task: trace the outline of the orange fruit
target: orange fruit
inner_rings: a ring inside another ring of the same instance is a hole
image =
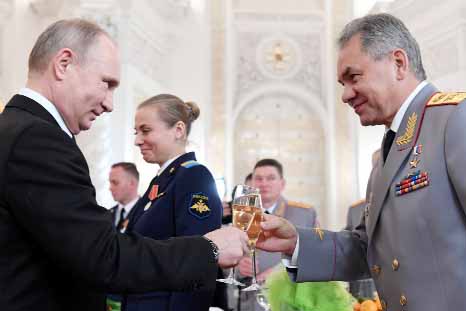
[[[371,300],[366,300],[362,302],[361,305],[360,311],[378,311],[377,306],[375,302]]]

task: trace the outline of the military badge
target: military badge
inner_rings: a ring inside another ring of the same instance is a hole
[[[408,119],[408,120],[404,134],[400,136],[396,139],[396,143],[398,146],[402,146],[410,143],[414,135],[417,121],[417,115],[414,111],[413,113]]]
[[[403,180],[396,184],[395,189],[396,196],[400,196],[419,189],[428,186],[430,182],[428,172],[422,172],[419,170],[415,172],[408,175],[403,178]]]
[[[413,149],[413,155],[419,155],[421,154],[423,149],[423,145],[421,144],[416,146]]]
[[[314,233],[319,236],[319,239],[322,240],[323,240],[324,236],[324,232],[321,228],[317,227],[316,227],[314,228],[313,229]]]
[[[211,212],[211,210],[209,206],[209,198],[205,195],[202,193],[194,193],[196,194],[192,194],[190,202],[188,208],[189,213],[196,217],[200,219],[204,219],[210,216]]]
[[[409,162],[410,164],[410,168],[416,168],[420,161],[420,159],[416,156]]]
[[[148,196],[149,200],[153,201],[156,197],[157,199],[158,189],[158,185],[154,184],[156,185],[152,185],[152,187],[150,191]]]
[[[151,206],[152,205],[152,201],[150,201],[145,205],[144,210],[144,211],[148,210]]]

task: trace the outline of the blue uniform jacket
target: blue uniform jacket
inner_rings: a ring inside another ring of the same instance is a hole
[[[134,208],[134,213],[131,218],[127,230],[132,230],[148,237],[161,240],[179,236],[201,235],[221,227],[222,206],[213,177],[206,167],[196,162],[195,154],[191,152],[180,156],[165,169],[160,176],[155,177],[151,182],[147,191]],[[127,311],[150,311],[154,310],[161,311],[165,310],[170,311],[208,311],[213,297],[213,292],[201,291],[193,292],[155,292],[139,295],[129,295],[123,298],[123,309]],[[177,274],[177,268],[173,267],[172,273]]]

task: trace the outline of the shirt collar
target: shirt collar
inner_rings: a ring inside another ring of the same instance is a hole
[[[395,132],[397,132],[400,126],[402,120],[409,106],[413,100],[418,94],[428,83],[424,80],[417,86],[405,100],[397,112],[391,124],[389,129],[390,129]]]
[[[136,196],[133,200],[129,202],[125,205],[124,205],[120,203],[118,204],[119,208],[119,213],[123,208],[125,211],[125,215],[128,215],[131,210],[134,206],[138,200],[139,198],[139,196]]]
[[[183,154],[179,154],[163,163],[158,172],[157,171],[157,176],[160,176],[166,168],[178,158],[182,155],[184,154],[183,152]]]
[[[268,213],[273,214],[273,213],[276,208],[278,204],[278,201],[276,201],[273,205],[268,208],[265,209]]]
[[[63,119],[54,104],[51,102],[49,100],[39,93],[29,88],[22,88],[19,92],[19,94],[29,98],[35,101],[50,113],[56,121],[62,130],[72,138],[73,138],[73,136],[71,132],[67,127]]]

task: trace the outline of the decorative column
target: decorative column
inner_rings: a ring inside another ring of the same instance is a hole
[[[5,69],[4,71],[3,64],[5,63],[4,54],[4,47],[8,46],[4,42],[3,34],[3,30],[4,26],[9,19],[12,14],[13,10],[13,0],[0,0],[0,113],[3,109],[3,105],[7,99],[6,96],[5,91],[2,87],[4,79],[4,75]]]

